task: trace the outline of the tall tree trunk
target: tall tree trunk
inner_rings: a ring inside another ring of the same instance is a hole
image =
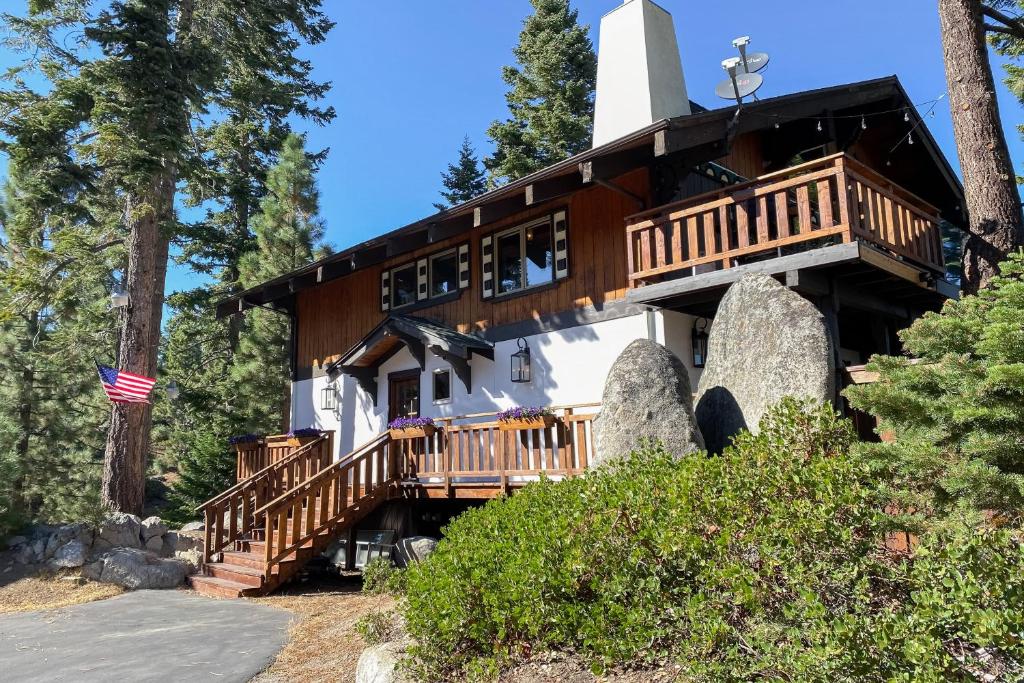
[[[23,364],[18,392],[19,400],[18,421],[19,435],[15,448],[19,465],[17,478],[14,483],[14,505],[17,506],[16,512],[28,518],[31,514],[31,502],[26,491],[26,481],[30,475],[31,465],[29,458],[31,434],[33,430],[34,382],[35,377],[34,370],[30,357],[33,347],[37,342],[37,336],[39,332],[39,312],[33,311],[25,318],[25,329],[20,344],[21,356]]]
[[[174,173],[169,170],[155,177],[149,196],[129,198],[126,208],[129,224],[129,234],[126,244],[128,259],[126,285],[129,301],[121,328],[118,355],[118,369],[150,377],[156,377],[162,312],[169,248],[168,226],[171,219],[175,187]],[[137,514],[143,511],[146,461],[149,452],[152,421],[151,405],[134,403],[114,404],[107,438],[102,485],[102,502],[106,508]]]
[[[964,183],[968,216],[968,235],[964,250],[962,287],[965,293],[976,293],[998,272],[998,264],[1016,247],[1024,243],[1024,221],[1013,169],[1001,124],[979,0],[938,0],[944,57],[954,132]]]

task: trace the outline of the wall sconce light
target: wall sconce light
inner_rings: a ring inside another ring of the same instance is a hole
[[[696,368],[704,368],[707,357],[707,349],[709,336],[707,332],[708,321],[704,318],[699,318],[694,321],[691,340],[692,342],[692,354],[693,366]]]
[[[517,342],[519,350],[511,355],[511,381],[514,383],[529,383],[531,380],[531,361],[530,350],[528,345],[524,338],[519,338]]]
[[[338,405],[338,393],[334,386],[327,386],[322,389],[321,396],[321,409],[327,411],[332,411],[337,409]]]
[[[110,299],[112,308],[119,308],[126,307],[129,302],[129,298],[122,286],[115,284],[111,290]]]

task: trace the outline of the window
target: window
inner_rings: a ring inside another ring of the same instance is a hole
[[[398,268],[392,271],[391,278],[391,308],[396,308],[410,304],[415,303],[417,299],[416,288],[416,279],[415,264],[411,264]]]
[[[430,286],[429,291],[429,297],[435,297],[442,296],[457,291],[459,287],[458,281],[459,269],[456,251],[455,249],[431,257],[429,269]]]
[[[497,294],[504,294],[549,283],[554,280],[553,263],[552,229],[550,219],[544,220],[518,227],[497,235],[495,255],[497,278]]]
[[[448,403],[451,401],[451,372],[447,369],[440,369],[434,371],[433,378],[433,401],[435,404]]]

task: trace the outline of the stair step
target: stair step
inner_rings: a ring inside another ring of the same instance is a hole
[[[256,569],[262,569],[265,563],[263,554],[241,552],[243,551],[224,551],[222,554],[222,564],[245,567],[250,567]]]
[[[253,589],[250,586],[233,581],[204,575],[196,575],[190,577],[189,582],[194,590],[200,594],[215,597],[235,598],[242,597],[245,592]]]
[[[205,567],[206,574],[214,578],[221,579],[235,583],[257,588],[263,585],[263,572],[255,568],[236,565],[229,565],[222,563],[208,563]]]

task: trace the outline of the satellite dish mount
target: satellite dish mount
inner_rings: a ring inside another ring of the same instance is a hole
[[[729,75],[729,79],[721,82],[716,87],[715,91],[718,96],[724,99],[734,99],[740,107],[743,103],[743,98],[753,95],[763,84],[763,77],[757,73],[766,66],[769,60],[767,53],[747,53],[746,48],[750,41],[749,37],[744,36],[733,41],[733,46],[739,50],[740,56],[728,58],[722,62],[722,67]]]

